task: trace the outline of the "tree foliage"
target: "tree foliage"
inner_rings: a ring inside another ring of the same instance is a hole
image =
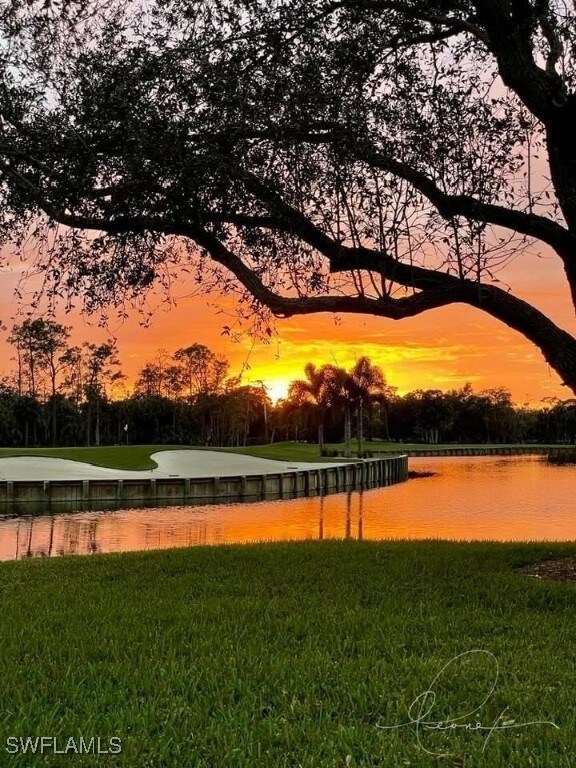
[[[12,0],[0,16],[5,45],[2,49],[3,76],[0,94],[0,146],[4,239],[21,244],[36,239],[39,265],[55,294],[82,293],[88,307],[137,298],[157,280],[169,287],[175,275],[189,272],[205,289],[239,290],[249,311],[285,316],[323,311],[363,313],[398,319],[462,302],[486,312],[531,339],[566,384],[576,390],[576,340],[542,313],[498,284],[498,271],[530,244],[550,250],[563,265],[572,299],[576,302],[576,131],[575,8],[562,0],[433,0],[151,0],[147,3],[85,2],[79,15],[71,1],[61,13]]]
[[[112,340],[99,344],[86,342],[70,347],[66,328],[58,352],[58,370],[53,391],[43,383],[48,373],[42,361],[43,347],[37,349],[33,364],[37,385],[33,395],[28,386],[28,373],[16,370],[0,381],[0,446],[26,446],[135,443],[240,446],[286,440],[319,442],[321,452],[326,442],[345,442],[345,452],[351,454],[353,433],[358,441],[358,452],[363,452],[371,440],[437,442],[576,442],[576,401],[546,398],[539,410],[514,406],[509,391],[500,387],[475,393],[470,385],[448,392],[419,389],[400,397],[387,382],[382,370],[364,355],[348,370],[333,364],[305,365],[305,378],[291,381],[286,399],[272,404],[263,382],[243,383],[240,376],[217,380],[211,375],[228,369],[228,362],[201,345],[192,344],[171,354],[161,349],[154,361],[144,362],[131,395],[115,386],[124,379],[117,350]],[[49,321],[30,320],[14,327],[11,336],[14,347],[34,333],[33,339],[44,338],[48,331],[63,328]],[[188,372],[190,357],[196,365],[202,360],[206,367],[190,396]],[[194,350],[194,355],[182,355],[182,350]],[[29,366],[30,360],[20,358],[21,365]]]

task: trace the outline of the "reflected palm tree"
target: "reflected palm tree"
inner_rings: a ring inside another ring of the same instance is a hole
[[[50,532],[47,553],[46,553],[48,557],[52,556],[52,552],[54,541],[54,536],[55,518],[53,515],[51,518]]]
[[[359,509],[358,516],[358,540],[361,541],[363,540],[363,493],[361,490],[358,494],[358,505]]]
[[[34,522],[34,518],[30,518],[29,523],[29,532],[27,545],[26,550],[25,557],[32,557],[32,541]]]
[[[88,551],[91,553],[97,553],[99,550],[97,531],[98,527],[98,520],[94,520],[89,524],[88,529]]]
[[[346,494],[346,516],[345,535],[345,539],[351,539],[352,537],[351,523],[352,517],[352,492],[348,491]]]
[[[20,532],[20,523],[19,521],[17,526],[16,533],[16,542],[15,559],[18,560],[19,558],[19,552]]]
[[[67,554],[80,554],[79,548],[79,544],[81,540],[81,523],[80,523],[72,517],[66,517],[64,523],[64,530],[61,543],[63,548],[63,552]]]
[[[322,494],[320,497],[320,506],[319,529],[319,540],[324,540],[324,504],[325,498]]]

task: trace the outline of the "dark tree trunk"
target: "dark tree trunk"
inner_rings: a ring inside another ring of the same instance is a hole
[[[357,434],[358,454],[361,455],[363,448],[363,399],[360,397],[357,409]]]
[[[51,411],[51,442],[54,447],[57,443],[57,401],[55,395],[52,396]]]
[[[56,372],[53,365],[51,371],[51,442],[54,447],[57,443],[57,413],[58,407],[56,395]]]
[[[95,445],[98,446],[100,445],[100,405],[97,400],[96,407],[95,433]]]
[[[345,456],[348,458],[351,454],[351,416],[349,404],[346,404],[345,411],[344,439],[345,445]]]
[[[86,446],[91,446],[91,432],[92,410],[92,405],[91,401],[88,401],[87,408],[86,436]]]

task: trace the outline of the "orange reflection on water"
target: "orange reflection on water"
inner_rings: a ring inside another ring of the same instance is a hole
[[[576,502],[574,498],[576,467],[547,465],[537,457],[503,458],[498,457],[452,458],[411,459],[411,469],[436,472],[435,476],[415,479],[399,485],[360,493],[336,494],[327,497],[199,507],[175,507],[61,514],[0,520],[0,559],[153,549],[209,544],[332,538],[409,539],[433,538],[471,540],[476,539],[509,540],[576,540]]]

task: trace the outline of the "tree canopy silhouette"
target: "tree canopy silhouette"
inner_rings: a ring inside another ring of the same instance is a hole
[[[560,0],[156,0],[140,4],[100,0],[66,3],[59,11],[49,2],[11,0],[0,13],[2,29],[0,108],[0,168],[4,240],[20,244],[38,241],[38,264],[55,293],[83,294],[88,308],[137,297],[157,280],[169,285],[175,270],[188,270],[205,287],[239,291],[251,311],[285,317],[316,312],[363,313],[399,320],[458,302],[494,316],[532,341],[567,385],[576,391],[576,339],[535,308],[498,283],[498,270],[532,244],[552,252],[563,266],[569,291],[576,306],[576,132],[575,7]]]

